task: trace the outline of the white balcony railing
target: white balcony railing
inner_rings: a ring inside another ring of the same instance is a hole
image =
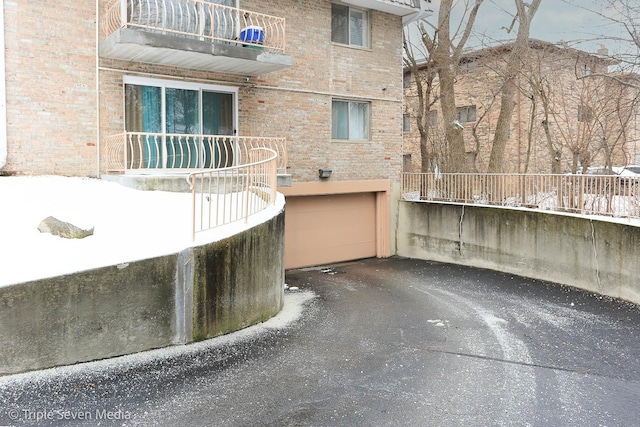
[[[187,177],[192,193],[192,239],[195,239],[196,233],[201,232],[241,220],[247,221],[249,217],[265,209],[275,203],[277,191],[277,153],[273,150],[265,148],[259,148],[248,150],[248,163],[232,167],[194,172]]]
[[[132,28],[155,32],[174,34],[197,39],[259,47],[276,52],[285,52],[285,19],[199,0],[112,0],[107,3],[103,21],[103,30],[107,37],[121,28]]]
[[[422,0],[383,0],[390,3],[392,3],[407,6],[413,8],[419,9],[420,7],[420,1]]]
[[[103,161],[107,172],[121,173],[135,171],[157,172],[168,171],[191,171],[195,169],[210,169],[230,167],[250,163],[252,150],[259,148],[268,148],[277,153],[276,167],[279,172],[286,173],[287,163],[286,138],[248,137],[217,135],[189,134],[173,134],[134,132],[125,132],[120,134],[110,136],[105,138],[103,154]]]
[[[636,177],[612,175],[599,175],[507,174],[405,173],[402,176],[402,195],[405,200],[453,202],[480,205],[490,205],[510,207],[520,207],[552,211],[571,212],[584,215],[599,215],[623,218],[640,218],[640,181]]]

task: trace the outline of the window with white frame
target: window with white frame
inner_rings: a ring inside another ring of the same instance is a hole
[[[370,133],[370,103],[366,102],[339,100],[332,101],[332,139],[339,140],[363,140],[368,141]]]
[[[363,47],[370,47],[370,21],[368,10],[359,9],[337,4],[332,4],[332,42]]]
[[[461,123],[474,122],[476,121],[476,105],[460,107],[458,107],[457,110],[458,121]]]

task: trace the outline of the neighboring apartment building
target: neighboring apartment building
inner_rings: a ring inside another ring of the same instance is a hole
[[[594,55],[559,44],[554,44],[532,39],[523,70],[517,79],[516,106],[512,117],[502,172],[516,173],[561,173],[585,166],[619,166],[636,162],[640,153],[638,149],[638,90],[621,84],[619,79],[601,77],[613,63],[608,57],[604,47]],[[480,173],[487,169],[500,108],[500,98],[506,61],[513,44],[506,44],[467,53],[461,61],[455,86],[458,115],[456,119],[463,128],[467,158]],[[404,171],[419,172],[421,168],[420,139],[415,117],[417,102],[415,83],[410,72],[405,71],[404,148],[405,152]],[[429,122],[429,155],[433,155],[435,167],[445,145],[442,127],[443,122],[437,101],[427,114]]]
[[[0,174],[149,177],[184,174],[193,169],[233,165],[234,157],[227,149],[245,140],[279,147],[291,184],[278,189],[286,195],[286,254],[287,268],[374,256],[388,256],[393,253],[391,202],[399,192],[399,176],[402,169],[402,45],[403,25],[426,14],[426,0],[74,0],[64,3],[36,0],[3,1],[4,21],[6,101],[6,158]]]

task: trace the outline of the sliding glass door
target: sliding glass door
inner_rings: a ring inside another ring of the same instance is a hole
[[[226,93],[202,91],[203,121],[203,134],[216,136],[204,136],[204,167],[228,167],[234,164],[235,143],[233,138],[225,138],[224,136],[234,136],[233,109],[234,102],[232,94]]]
[[[166,128],[166,139],[167,167],[172,169],[179,168],[195,168],[200,167],[201,151],[200,147],[201,141],[198,136],[201,132],[200,122],[199,91],[183,89],[165,88],[165,100],[166,110],[165,114]]]
[[[141,164],[140,168],[149,169],[161,168],[178,169],[225,167],[233,165],[237,159],[234,135],[236,134],[236,108],[237,88],[139,78],[127,76],[125,80],[125,130],[129,136],[128,155],[130,169],[132,164]]]
[[[147,168],[157,168],[162,167],[163,163],[161,151],[162,139],[159,134],[162,133],[162,91],[160,87],[132,85],[125,85],[125,130],[136,134],[129,135],[130,141],[126,148],[128,163],[127,168],[131,168],[135,165],[143,164]]]

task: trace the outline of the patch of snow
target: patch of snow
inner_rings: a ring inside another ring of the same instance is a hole
[[[191,238],[191,194],[156,191],[142,191],[128,188],[116,183],[96,179],[53,176],[31,177],[0,177],[0,281],[0,286],[4,286],[83,271],[111,265],[125,265],[129,262],[176,253],[187,248],[223,239],[271,219],[284,208],[284,197],[279,193],[275,204],[250,217],[246,223],[242,220],[196,234],[195,242]],[[37,231],[38,224],[49,215],[84,229],[95,227],[94,235],[81,239],[65,239]]]
[[[402,194],[404,200],[417,201],[421,200],[420,199],[420,192],[418,191],[409,191]]]

